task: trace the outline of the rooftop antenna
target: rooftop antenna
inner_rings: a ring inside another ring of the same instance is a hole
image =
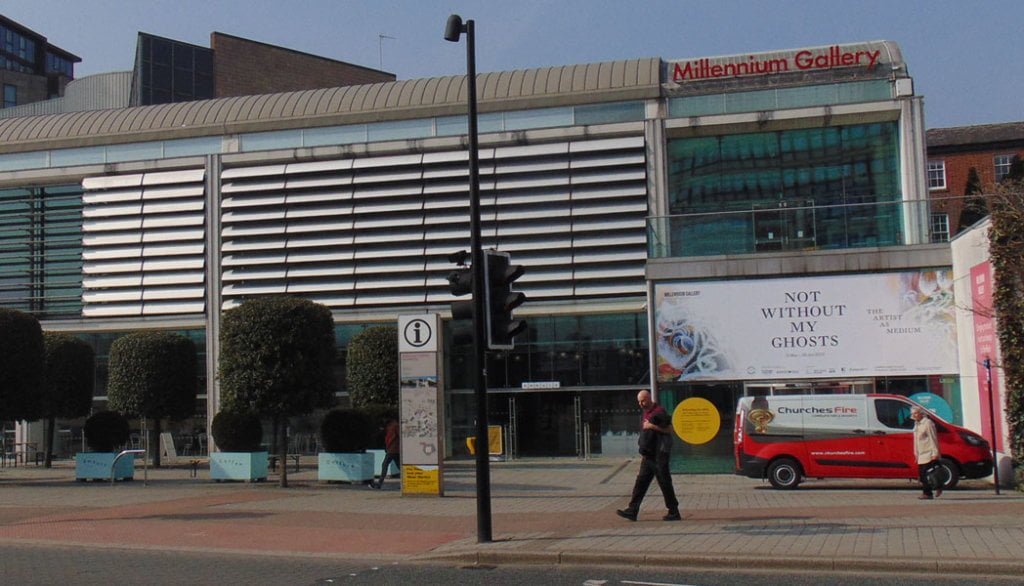
[[[378,34],[378,40],[379,62],[379,69],[383,71],[383,58],[382,45],[384,39],[396,40],[396,37],[390,36],[383,34]]]

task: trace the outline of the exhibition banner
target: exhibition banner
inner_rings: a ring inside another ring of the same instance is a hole
[[[656,283],[655,288],[655,344],[658,382],[709,380],[784,379],[942,374],[958,373],[952,270],[922,270],[909,272],[706,282]]]
[[[987,260],[972,267],[970,271],[973,321],[975,345],[975,358],[981,419],[981,432],[984,437],[991,439],[993,435],[991,419],[995,419],[996,428],[995,432],[996,448],[1000,451],[1004,450],[1003,440],[1004,434],[1002,422],[1007,420],[1002,412],[1004,403],[1001,391],[998,348],[992,291],[993,285],[993,276],[991,262]],[[990,361],[991,370],[984,368],[986,359]],[[990,408],[994,413],[994,417],[990,417]]]

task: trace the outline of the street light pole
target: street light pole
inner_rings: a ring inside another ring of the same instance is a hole
[[[462,33],[466,33],[467,61],[468,126],[471,248],[473,292],[473,318],[475,393],[477,406],[476,429],[476,475],[478,543],[492,542],[489,460],[486,366],[485,343],[484,265],[485,261],[481,244],[477,110],[475,50],[475,23],[471,19],[463,22],[460,16],[453,14],[448,18],[444,38],[451,42],[458,42]]]
[[[996,442],[998,436],[995,424],[994,405],[995,400],[993,395],[992,378],[991,370],[992,366],[990,358],[987,355],[983,362],[983,365],[986,371],[987,385],[989,400],[989,408],[990,428],[992,433],[991,444],[993,463],[993,469],[995,489],[995,494],[1000,495],[999,464],[997,456]]]

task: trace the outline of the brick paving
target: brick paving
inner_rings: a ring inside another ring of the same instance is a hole
[[[402,497],[395,480],[376,492],[359,485],[319,484],[313,467],[289,473],[290,488],[279,489],[273,476],[267,484],[213,483],[204,472],[192,480],[186,468],[149,469],[146,485],[139,467],[134,483],[76,483],[71,464],[62,462],[50,470],[32,465],[0,469],[0,543],[70,545],[192,551],[254,552],[284,556],[361,557],[400,560],[443,560],[474,563],[621,564],[709,567],[773,567],[819,569],[902,570],[1004,574],[1024,574],[1024,494],[1004,490],[998,497],[985,482],[971,481],[933,501],[918,501],[916,484],[905,481],[809,481],[795,491],[776,491],[760,481],[726,475],[674,476],[684,521],[662,523],[663,505],[657,486],[653,485],[636,524],[618,518],[613,512],[626,504],[638,464],[620,457],[592,460],[523,460],[491,463],[493,542],[477,543],[474,469],[471,462],[451,462],[446,467],[444,497]]]

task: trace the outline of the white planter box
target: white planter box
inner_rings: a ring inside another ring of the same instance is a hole
[[[258,452],[215,452],[210,455],[210,472],[212,480],[259,481],[267,480],[268,454],[265,450]]]
[[[356,483],[371,481],[374,477],[374,455],[370,453],[319,453],[318,458],[318,481],[340,481]]]
[[[372,449],[365,452],[373,454],[374,459],[373,466],[374,476],[379,477],[382,464],[386,455],[386,451],[382,449]],[[397,464],[393,460],[389,465],[388,472],[388,476],[395,476],[401,473]]]
[[[118,452],[80,452],[75,455],[76,467],[76,480],[111,480],[111,467]],[[132,480],[134,476],[134,455],[128,454],[119,459],[113,476],[118,480]]]

